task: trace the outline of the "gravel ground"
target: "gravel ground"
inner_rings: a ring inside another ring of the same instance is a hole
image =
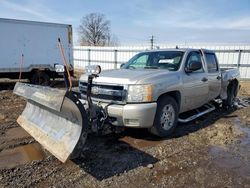
[[[86,146],[84,149],[84,155],[80,158],[62,163],[45,150],[16,123],[16,119],[20,114],[25,106],[25,100],[12,94],[12,90],[2,90],[0,93],[0,187],[145,187],[250,187],[250,106],[248,107],[229,110],[218,108],[215,111],[189,123],[178,125],[177,129],[171,138],[160,140],[148,134],[146,130],[131,130],[129,129],[122,133],[102,136],[89,135]],[[250,82],[243,82],[240,97],[248,98],[250,95]]]

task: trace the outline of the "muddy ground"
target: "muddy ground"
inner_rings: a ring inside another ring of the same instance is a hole
[[[3,86],[4,90],[0,91],[0,187],[145,187],[250,187],[250,106],[243,108],[237,108],[233,110],[226,110],[218,107],[214,112],[204,116],[193,122],[184,124],[179,124],[176,131],[171,138],[161,140],[151,136],[146,130],[127,130],[120,134],[115,134],[98,137],[94,135],[89,135],[83,157],[73,160],[69,160],[63,164],[45,150],[16,123],[16,119],[25,106],[25,100],[12,94],[11,87]],[[242,85],[240,98],[249,98],[250,94],[250,83],[245,81]]]

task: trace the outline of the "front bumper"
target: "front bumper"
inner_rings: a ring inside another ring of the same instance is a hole
[[[155,115],[157,106],[157,103],[153,102],[154,103],[148,103],[128,104],[123,105],[115,104],[109,105],[107,109],[108,113],[108,116],[115,120],[111,123],[116,126],[121,126],[137,128],[148,128],[152,127],[154,120]],[[108,104],[106,103],[99,103],[104,107]],[[84,104],[86,104],[86,100],[79,100]]]

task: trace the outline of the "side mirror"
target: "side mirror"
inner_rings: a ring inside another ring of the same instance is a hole
[[[120,66],[121,69],[125,64],[126,63],[122,63]]]
[[[190,73],[194,71],[198,70],[202,68],[202,63],[199,61],[191,61],[187,67],[185,67],[185,72]]]

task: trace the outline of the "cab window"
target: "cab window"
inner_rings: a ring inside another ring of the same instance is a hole
[[[205,53],[206,62],[207,64],[207,68],[209,73],[218,72],[219,68],[218,70],[218,62],[217,62],[215,54],[211,53]]]

